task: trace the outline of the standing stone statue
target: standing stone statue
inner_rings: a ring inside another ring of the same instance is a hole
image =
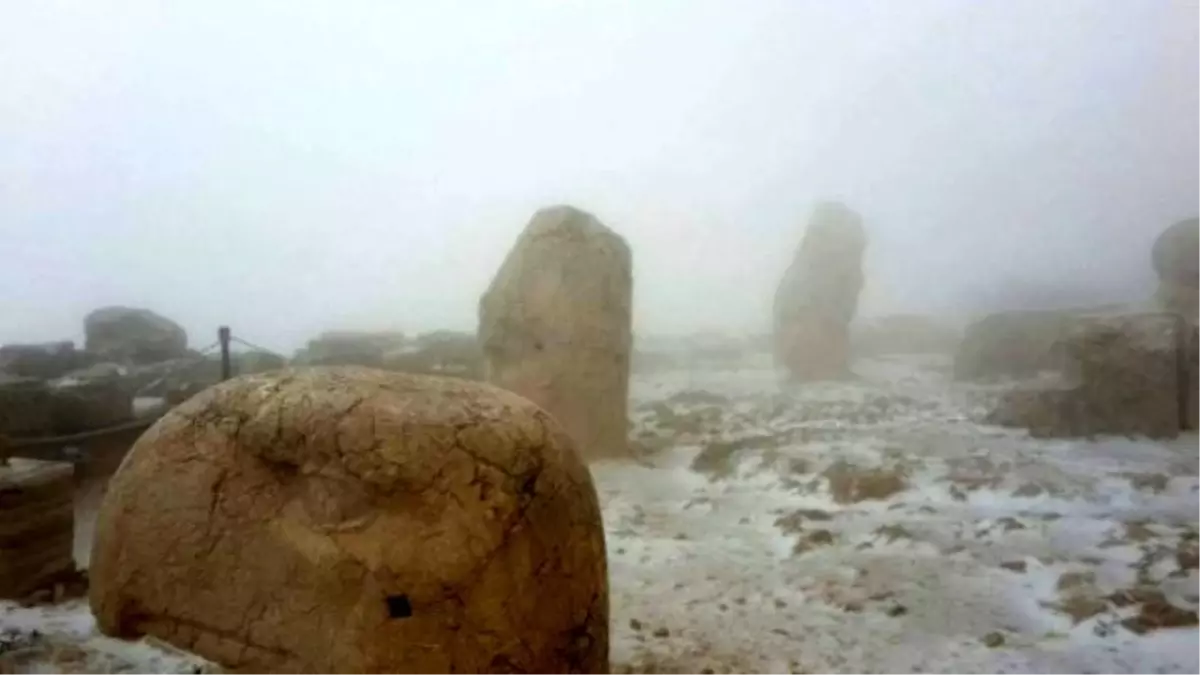
[[[1200,285],[1200,218],[1191,218],[1177,222],[1164,230],[1155,241],[1152,251],[1152,262],[1160,280],[1156,300],[1166,310],[1179,313],[1195,321],[1200,301],[1197,290]]]
[[[628,456],[627,415],[631,346],[632,265],[630,248],[624,240],[590,214],[566,205],[539,210],[516,242],[479,304],[479,335],[487,381],[528,398],[552,414],[574,440],[581,455],[587,460]]]
[[[838,378],[849,373],[849,326],[856,312],[859,295],[864,283],[862,261],[867,241],[860,216],[841,203],[825,202],[816,206],[802,241],[776,292],[774,304],[774,328],[776,361],[787,369],[792,379],[804,381]]]

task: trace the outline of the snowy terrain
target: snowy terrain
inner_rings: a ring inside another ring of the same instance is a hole
[[[640,461],[592,466],[605,511],[611,576],[613,668],[620,672],[1200,672],[1197,628],[1198,439],[1194,435],[1170,443],[1108,439],[1094,441],[1036,441],[1020,431],[982,426],[977,421],[996,389],[949,384],[948,363],[930,358],[881,359],[857,364],[860,380],[785,389],[764,360],[736,369],[634,376],[634,437]],[[26,629],[23,637],[0,637],[0,647],[25,639],[35,626],[42,636],[30,645],[12,644],[4,657],[26,672],[196,672],[201,662],[143,642],[132,646],[95,635],[83,600],[37,609],[0,605],[0,625]]]

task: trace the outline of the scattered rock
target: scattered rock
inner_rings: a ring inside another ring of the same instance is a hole
[[[485,672],[608,672],[608,599],[604,536],[595,489],[569,438],[546,412],[518,396],[481,384],[348,367],[289,370],[237,378],[207,390],[166,414],[137,441],[110,482],[99,513],[91,559],[91,607],[101,632],[126,639],[147,633],[233,669],[260,672]],[[411,650],[412,642],[452,645],[453,649]],[[387,545],[400,540],[422,541],[421,547]],[[326,640],[330,626],[339,626],[340,640]]]
[[[886,612],[887,616],[895,618],[906,615],[908,613],[908,609],[903,605],[892,605]]]
[[[664,627],[659,627],[654,630],[652,634],[654,638],[666,638],[670,636],[670,632],[668,628]]]
[[[1005,643],[1005,638],[1003,634],[999,632],[990,632],[981,639],[984,645],[990,648],[997,648],[1003,646]]]
[[[833,533],[828,530],[823,529],[819,529],[806,534],[797,541],[793,548],[793,555],[800,555],[820,547],[828,546],[834,543],[835,539]]]
[[[885,468],[863,468],[839,460],[825,470],[822,474],[828,481],[835,502],[842,504],[853,503],[870,500],[884,500],[907,489],[908,485],[906,474],[901,467]]]
[[[1016,560],[1012,561],[1000,562],[1000,567],[1018,573],[1025,573],[1027,570],[1027,562],[1023,560]]]
[[[779,528],[785,534],[797,534],[803,530],[803,524],[807,521],[823,522],[832,520],[832,516],[829,512],[817,509],[797,509],[786,515],[779,517],[774,521],[774,525]]]
[[[526,397],[551,413],[570,434],[586,459],[629,456],[627,415],[630,360],[632,346],[631,313],[633,287],[631,250],[624,240],[589,214],[565,205],[537,212],[508,255],[479,304],[479,342],[483,351],[487,381]]]

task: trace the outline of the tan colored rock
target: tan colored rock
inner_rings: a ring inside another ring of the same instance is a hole
[[[858,298],[864,283],[862,265],[867,240],[860,216],[842,204],[830,202],[817,204],[802,241],[776,292],[773,310],[776,359],[795,380],[815,380],[842,377],[849,373],[850,347],[849,327],[857,310]]]
[[[537,212],[508,255],[479,305],[479,342],[484,354],[486,380],[526,397],[548,410],[564,427],[586,459],[628,456],[628,397],[632,339],[632,265],[630,249],[622,238],[590,215],[572,207],[558,206]]]
[[[1175,314],[1148,314],[1079,317],[1056,343],[1055,353],[1059,359],[1061,381],[1045,386],[1020,388],[1006,395],[989,419],[996,424],[1028,427],[1034,436],[1089,436],[1105,434],[1170,438],[1178,435],[1187,422],[1185,409],[1188,401],[1186,359],[1188,324]]]
[[[523,398],[487,385],[452,379],[404,375],[357,367],[328,367],[241,376],[209,389],[168,413],[138,440],[113,478],[99,514],[91,560],[91,605],[101,631],[114,636],[152,635],[232,669],[261,672],[608,672],[608,599],[603,528],[594,487],[569,438],[548,414]]]

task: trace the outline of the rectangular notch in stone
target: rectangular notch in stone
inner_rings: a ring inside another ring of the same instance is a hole
[[[394,619],[399,618],[408,618],[412,616],[413,612],[411,603],[405,594],[399,594],[397,595],[387,595],[386,602],[389,617]]]

